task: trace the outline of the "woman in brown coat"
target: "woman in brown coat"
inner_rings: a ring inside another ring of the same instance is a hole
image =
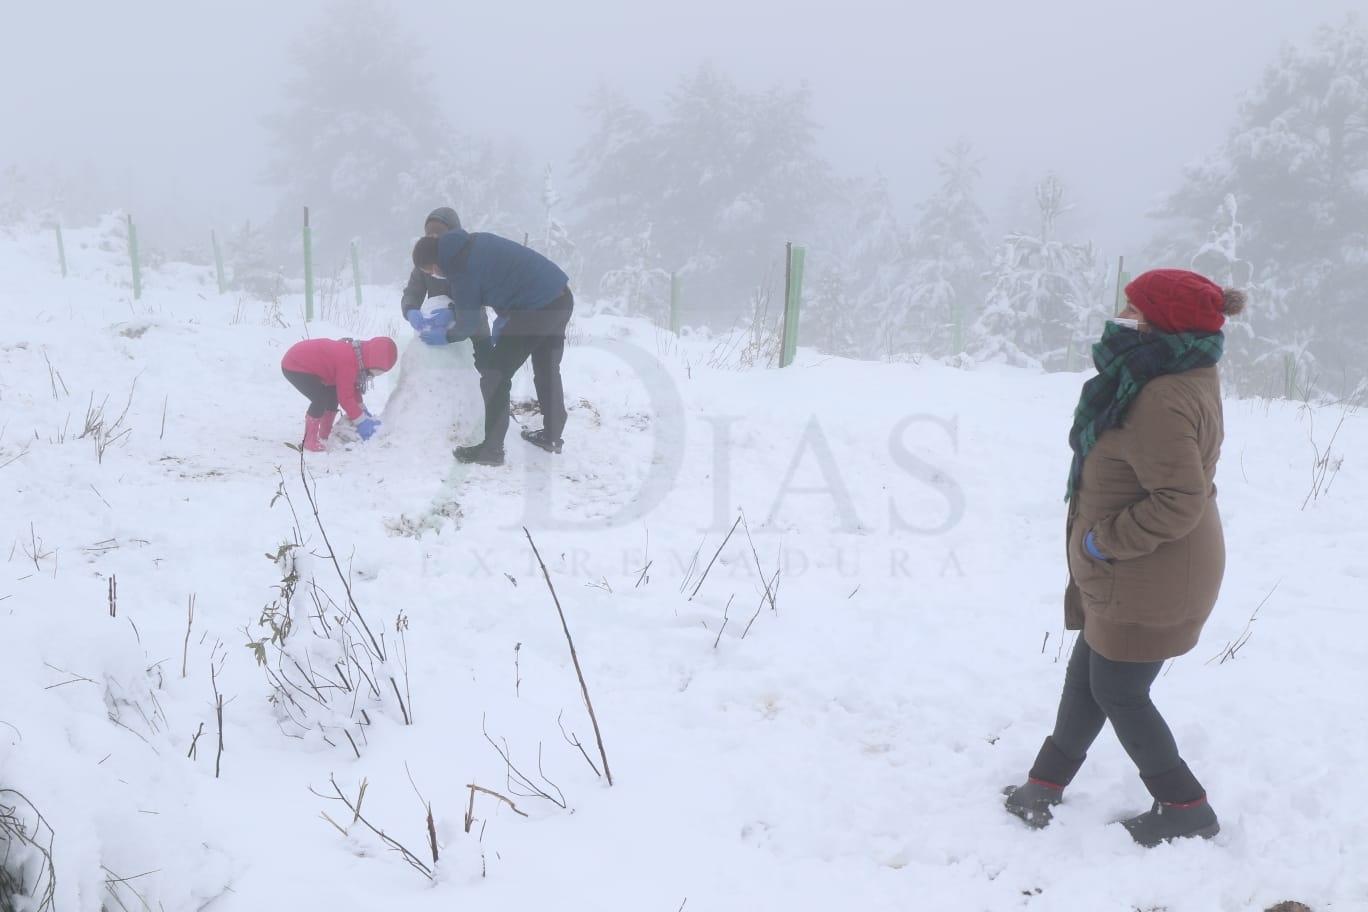
[[[1148,847],[1176,837],[1216,835],[1220,827],[1204,790],[1181,757],[1171,731],[1149,696],[1164,661],[1192,650],[1216,600],[1224,570],[1225,552],[1214,479],[1224,431],[1217,363],[1222,355],[1224,318],[1242,311],[1246,296],[1184,269],[1147,271],[1126,286],[1127,307],[1109,323],[1093,352],[1099,374],[1084,384],[1069,440],[1074,453],[1068,484],[1067,553],[1070,577],[1065,596],[1066,627],[1081,631],[1069,660],[1053,733],[1045,739],[1025,784],[1007,789],[1005,807],[1032,827],[1044,827],[1105,722],[1109,721],[1155,801],[1151,810],[1122,822],[1136,841]]]

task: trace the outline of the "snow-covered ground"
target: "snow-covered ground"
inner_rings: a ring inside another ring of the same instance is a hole
[[[60,277],[51,233],[0,232],[0,643],[0,825],[29,835],[9,847],[9,868],[67,910],[455,909],[700,910],[1258,910],[1292,898],[1322,910],[1368,910],[1365,731],[1368,423],[1352,409],[1276,401],[1229,401],[1219,487],[1230,557],[1222,598],[1198,648],[1165,669],[1155,694],[1224,823],[1217,839],[1139,849],[1112,820],[1148,807],[1148,795],[1108,730],[1048,830],[1032,833],[1000,809],[1000,787],[1020,779],[1051,722],[1069,644],[1060,613],[1066,434],[1082,375],[1045,375],[997,366],[854,363],[803,350],[791,369],[741,368],[737,347],[598,314],[583,294],[563,366],[570,414],[564,455],[551,456],[510,436],[505,467],[457,466],[449,449],[478,435],[479,399],[467,346],[428,350],[398,318],[398,286],[367,286],[359,312],[346,288],[307,326],[298,295],[274,303],[218,294],[211,270],[171,263],[145,275],[137,301],[111,223],[65,235],[71,275]],[[384,331],[401,341],[402,363],[367,396],[385,425],[367,444],[341,426],[329,452],[299,457],[304,401],[278,371],[284,348],[307,335],[367,337]],[[514,399],[532,397],[525,371]]]

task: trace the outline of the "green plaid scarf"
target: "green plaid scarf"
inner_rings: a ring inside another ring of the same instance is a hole
[[[1147,382],[1158,376],[1217,364],[1223,353],[1223,334],[1200,332],[1168,334],[1157,332],[1140,333],[1108,322],[1100,341],[1093,346],[1093,360],[1099,374],[1084,383],[1069,435],[1073,455],[1065,497],[1071,499],[1081,479],[1083,461],[1103,431],[1120,425],[1129,407]]]

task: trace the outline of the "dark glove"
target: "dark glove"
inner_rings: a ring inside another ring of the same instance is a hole
[[[378,419],[371,416],[367,413],[356,425],[356,430],[363,441],[369,440],[380,426],[382,422]]]

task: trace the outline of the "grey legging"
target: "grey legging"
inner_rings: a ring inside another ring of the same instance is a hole
[[[1110,721],[1120,742],[1143,776],[1152,777],[1171,771],[1182,763],[1172,732],[1151,700],[1149,690],[1162,668],[1163,662],[1120,662],[1107,659],[1093,651],[1080,633],[1069,660],[1052,739],[1061,752],[1074,759],[1082,759],[1102,729],[1104,722]]]

